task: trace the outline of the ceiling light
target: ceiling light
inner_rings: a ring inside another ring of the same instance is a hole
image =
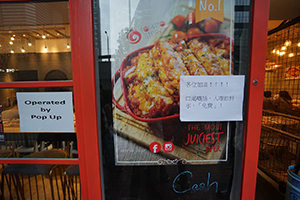
[[[300,41],[298,44],[298,47],[300,47]]]
[[[11,37],[12,42],[14,40],[16,39],[13,37]]]
[[[70,46],[68,42],[67,44],[67,48],[70,48]]]
[[[32,46],[32,44],[30,40],[28,42],[28,46]]]
[[[39,36],[39,34],[35,34],[38,36]]]
[[[276,52],[275,48],[272,52],[272,53],[276,53]]]
[[[285,52],[280,52],[279,54],[280,56],[285,55]]]
[[[23,34],[23,38],[24,37],[27,35]]]
[[[12,36],[15,37],[15,35]]]
[[[287,56],[292,57],[294,56],[294,53],[291,53]]]
[[[278,50],[277,49],[276,54],[280,54],[280,51]]]
[[[282,50],[286,50],[286,46],[284,46],[280,49]]]
[[[11,45],[14,43],[11,41],[8,43]]]
[[[47,37],[44,35],[42,35],[42,38],[45,39]]]
[[[13,53],[14,53],[13,47],[10,52]]]
[[[46,51],[48,50],[46,45],[44,48],[45,52]]]
[[[46,35],[49,36],[49,34]]]
[[[58,32],[57,35],[60,35]]]
[[[21,52],[24,53],[25,51],[24,47],[22,47]]]
[[[284,45],[286,46],[290,46],[291,45],[291,41],[289,40],[287,40]]]

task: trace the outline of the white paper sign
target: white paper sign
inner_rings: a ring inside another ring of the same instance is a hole
[[[19,111],[20,121],[20,131],[23,132],[74,132],[73,108],[72,93],[73,92],[19,92],[17,94],[17,99]]]
[[[183,121],[243,121],[243,115],[242,111],[243,107],[244,85],[245,76],[241,75],[235,75],[233,76],[181,76],[180,81],[180,120]]]

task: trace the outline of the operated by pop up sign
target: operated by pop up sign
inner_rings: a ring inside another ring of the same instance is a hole
[[[22,92],[18,92],[17,95],[17,99],[19,111],[20,121],[20,131],[23,132],[74,132],[73,106],[72,96],[72,92],[38,92],[34,93]]]

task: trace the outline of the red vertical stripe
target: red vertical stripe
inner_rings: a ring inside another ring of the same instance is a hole
[[[269,8],[269,0],[252,0],[252,25],[250,57],[249,89],[247,111],[247,118],[245,134],[244,153],[243,174],[242,179],[241,200],[255,200],[255,195],[257,172],[259,149],[261,125],[263,100],[264,82],[264,70],[266,61],[267,39]],[[254,80],[258,81],[257,85],[252,84]]]
[[[100,158],[99,151],[99,145],[97,121],[96,98],[95,71],[95,66],[94,62],[95,58],[94,52],[93,37],[92,0],[70,0],[69,7],[70,5],[70,22],[71,32],[72,54],[72,58],[74,86],[74,92],[76,116],[77,139],[79,155],[80,172],[82,195],[82,199],[97,199],[101,200]]]

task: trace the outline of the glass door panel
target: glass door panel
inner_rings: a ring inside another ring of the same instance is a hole
[[[250,36],[250,1],[218,1],[207,5],[202,0],[199,5],[192,1],[145,1],[141,0],[115,1],[99,0],[99,7],[101,15],[94,20],[102,26],[95,30],[101,37],[101,43],[98,67],[100,82],[101,127],[103,176],[103,197],[107,199],[191,199],[200,197],[211,199],[227,198],[238,199],[241,183],[245,112],[240,112],[241,117],[229,120],[231,112],[224,112],[223,108],[230,100],[242,110],[246,101],[235,101],[238,96],[222,94],[225,90],[215,90],[231,83],[233,77],[243,77],[239,91],[244,90],[244,80],[247,80]],[[187,81],[185,87],[212,88],[209,92],[190,93],[183,97],[183,81]],[[190,120],[189,111],[197,108],[201,111]],[[209,119],[210,110],[219,110],[223,118],[215,114]],[[188,120],[182,118],[184,113]],[[246,99],[242,91],[242,99]],[[245,84],[245,95],[247,90]]]

